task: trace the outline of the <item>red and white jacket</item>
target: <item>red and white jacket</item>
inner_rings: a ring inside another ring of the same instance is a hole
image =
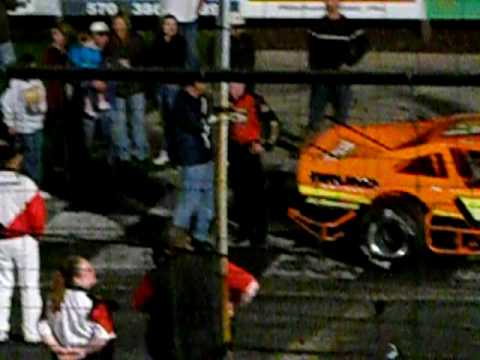
[[[45,227],[46,217],[47,213],[45,203],[36,185],[30,178],[12,171],[0,171],[0,239],[11,238],[15,238],[29,235],[34,237],[42,235]]]
[[[230,262],[229,261],[228,266],[227,284],[228,283],[230,301],[233,305],[237,305],[249,303],[257,294],[260,288],[259,284],[253,275],[236,265]],[[153,282],[149,273],[146,273],[140,284],[134,293],[132,303],[135,310],[140,311],[146,308],[148,303],[153,299],[155,290]]]
[[[42,337],[49,337],[53,336],[62,346],[79,347],[87,346],[93,338],[109,341],[116,337],[112,313],[108,307],[104,302],[98,301],[90,297],[86,290],[79,288],[67,288],[59,311],[55,312],[52,310],[50,300],[47,304],[46,310],[38,326],[39,331]]]

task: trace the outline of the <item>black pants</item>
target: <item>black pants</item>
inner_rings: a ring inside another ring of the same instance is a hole
[[[253,246],[260,246],[265,245],[268,228],[267,215],[266,194],[265,189],[266,179],[260,155],[250,153],[250,145],[241,145],[234,143],[230,143],[230,174],[231,183],[234,196],[234,205],[238,214],[239,230],[239,240],[248,239]]]

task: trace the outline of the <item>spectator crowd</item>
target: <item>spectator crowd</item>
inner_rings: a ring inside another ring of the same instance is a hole
[[[146,276],[135,296],[135,307],[150,314],[152,326],[166,315],[157,308],[152,308],[151,302],[162,303],[165,292],[165,268],[176,251],[215,253],[210,231],[215,214],[214,199],[214,166],[215,144],[212,137],[212,104],[202,75],[177,84],[92,80],[72,81],[64,80],[10,79],[0,101],[2,117],[0,132],[0,231],[0,285],[7,290],[0,290],[0,342],[8,341],[10,304],[14,283],[14,267],[18,270],[22,294],[24,340],[33,343],[44,341],[57,359],[112,359],[115,329],[109,304],[89,295],[96,282],[95,270],[86,258],[69,257],[55,276],[43,313],[39,287],[39,252],[36,238],[43,233],[46,214],[44,200],[56,187],[55,178],[65,173],[76,197],[82,198],[79,188],[87,188],[97,177],[89,166],[94,159],[101,159],[103,165],[111,171],[112,187],[134,167],[146,170],[153,164],[162,166],[169,163],[179,168],[180,184],[167,244],[154,254],[157,268]],[[44,51],[40,64],[54,68],[101,69],[123,69],[153,67],[167,69],[201,70],[197,48],[198,14],[203,1],[167,0],[169,14],[163,17],[149,46],[140,33],[136,32],[126,14],[117,14],[109,23],[94,20],[86,31],[77,33],[66,23],[60,22],[51,29],[51,43]],[[229,87],[230,103],[229,114],[236,120],[230,127],[230,165],[231,181],[239,227],[237,239],[261,247],[266,245],[268,226],[267,200],[265,195],[266,179],[262,158],[264,153],[274,146],[279,135],[279,119],[252,83],[231,83]],[[363,54],[361,49],[352,55],[350,44],[362,37],[338,11],[338,0],[326,0],[328,15],[310,35],[310,62],[313,69],[337,69],[344,64],[354,64]],[[351,99],[350,88],[343,86],[313,84],[309,127],[316,130],[328,100],[335,106],[337,122],[346,122]],[[13,3],[8,0],[0,0],[0,68],[16,63],[20,67],[34,67],[39,63],[30,53],[16,58],[9,35],[5,12]],[[255,51],[251,36],[242,29],[240,24],[233,24],[231,56],[232,69],[251,70],[255,65]],[[230,263],[229,284],[236,297],[231,304],[248,303],[258,291],[258,284],[252,275]],[[157,157],[153,156],[146,126],[146,112],[148,103],[154,103],[162,116],[164,135]],[[174,359],[168,339],[164,339],[163,353],[151,338],[147,337],[151,358]]]

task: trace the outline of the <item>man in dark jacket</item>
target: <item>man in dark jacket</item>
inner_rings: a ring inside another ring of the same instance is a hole
[[[209,241],[209,231],[211,222],[214,216],[214,196],[213,192],[214,174],[213,152],[210,127],[207,121],[208,111],[208,102],[204,95],[206,88],[206,84],[200,81],[193,81],[182,89],[177,95],[171,116],[174,140],[173,151],[175,155],[174,161],[181,167],[181,177],[182,181],[181,190],[177,200],[173,218],[173,223],[176,229],[183,233],[188,234],[191,226],[193,217],[196,217],[195,225],[192,234],[194,244],[202,249],[208,249],[212,247]]]
[[[327,14],[309,33],[308,44],[309,42],[309,62],[312,70],[337,70],[344,65],[353,65],[361,58],[366,51],[368,42],[363,31],[356,29],[348,19],[339,12],[339,0],[325,0]],[[325,85],[316,83],[312,85],[310,103],[310,114],[308,127],[312,130],[317,130],[319,124],[322,119],[326,105],[329,101],[334,108],[336,121],[341,122],[346,122],[348,118],[352,97],[351,89],[348,85],[342,84]]]
[[[13,64],[16,60],[13,45],[10,39],[10,34],[9,27],[8,23],[7,10],[14,10],[17,5],[17,0],[0,0],[0,70],[4,71],[6,66]]]
[[[150,59],[150,65],[154,67],[159,67],[165,69],[185,69],[186,65],[186,40],[178,31],[178,23],[176,18],[172,15],[168,14],[162,20],[161,29],[155,37],[151,48]],[[159,109],[161,112],[164,125],[164,133],[163,146],[158,157],[153,160],[154,164],[160,166],[164,165],[169,161],[172,138],[171,129],[166,125],[172,123],[166,119],[170,114],[177,94],[180,89],[179,84],[172,84],[158,83],[155,87],[155,95]]]

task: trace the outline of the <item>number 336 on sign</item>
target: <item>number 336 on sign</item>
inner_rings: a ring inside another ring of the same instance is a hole
[[[159,16],[164,15],[164,13],[163,8],[161,4],[157,2],[156,3],[150,2],[132,2],[131,5],[131,14],[135,16]]]

